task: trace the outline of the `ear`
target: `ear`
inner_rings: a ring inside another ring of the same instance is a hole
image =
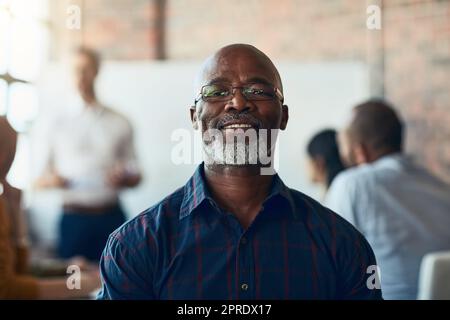
[[[288,106],[286,105],[282,105],[282,117],[280,127],[281,130],[285,130],[288,122],[289,117],[289,113]]]
[[[195,106],[191,106],[190,109],[190,116],[193,128],[196,130],[198,130],[198,119],[197,115],[196,108]]]
[[[316,156],[313,161],[316,168],[319,172],[324,173],[326,170],[325,159],[321,156]]]
[[[361,143],[355,143],[355,144],[353,147],[353,152],[355,163],[358,165],[364,164],[370,162],[369,155],[368,151],[365,145]]]

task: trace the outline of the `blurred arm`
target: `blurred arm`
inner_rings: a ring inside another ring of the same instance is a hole
[[[128,124],[124,133],[121,141],[119,147],[117,158],[117,164],[109,173],[109,181],[111,185],[117,188],[129,188],[137,186],[141,182],[142,178],[137,159],[134,147],[133,131],[131,126],[132,125]]]
[[[67,181],[56,173],[54,170],[46,170],[43,175],[42,175],[35,181],[34,186],[37,189],[58,188],[63,188],[67,186]]]

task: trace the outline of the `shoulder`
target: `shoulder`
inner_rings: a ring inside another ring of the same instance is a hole
[[[332,184],[341,185],[356,184],[356,183],[360,184],[373,179],[376,174],[375,168],[370,164],[365,164],[347,169],[338,174],[334,180],[333,180]]]
[[[373,254],[369,244],[361,232],[356,229],[357,228],[340,215],[308,196],[296,190],[290,189],[294,199],[297,213],[303,221],[309,231],[311,236],[319,246],[328,251],[340,256],[344,255],[351,256],[359,251],[362,251],[369,256]]]
[[[357,198],[356,194],[363,195],[367,195],[374,186],[377,178],[377,172],[370,164],[367,164],[356,167],[350,168],[338,174],[332,182],[327,193],[325,203],[333,209],[337,210],[336,204],[340,202],[339,210],[343,202],[348,201],[352,201]]]
[[[305,221],[310,236],[316,247],[320,252],[324,253],[332,260],[338,275],[340,296],[348,298],[355,299],[359,296],[368,298],[369,297],[380,298],[382,293],[378,290],[367,290],[366,284],[368,268],[377,264],[373,250],[364,235],[360,232],[349,222],[336,213],[307,196],[297,191],[293,190],[299,204],[298,210],[303,210],[302,216]]]
[[[295,200],[296,209],[311,228],[315,229],[325,231],[331,237],[333,233],[337,235],[344,234],[351,235],[355,237],[362,237],[361,233],[350,223],[332,210],[306,195],[296,190],[290,189],[291,193]]]
[[[417,168],[416,164],[412,162],[409,156],[398,154],[385,156],[373,162],[359,165],[345,170],[339,174],[337,176],[332,183],[331,188],[335,185],[339,185],[340,187],[351,184],[356,185],[360,188],[370,184],[379,183],[387,184],[397,180],[400,176],[404,176],[405,172],[415,171]]]
[[[107,106],[101,105],[103,115],[107,122],[117,130],[117,129],[122,130],[126,132],[130,132],[132,131],[132,127],[131,123],[127,117],[118,111],[111,108]]]

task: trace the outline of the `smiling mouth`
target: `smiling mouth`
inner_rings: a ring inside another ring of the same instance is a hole
[[[254,128],[254,126],[249,124],[244,124],[234,123],[236,124],[231,124],[223,126],[222,129],[245,129]]]

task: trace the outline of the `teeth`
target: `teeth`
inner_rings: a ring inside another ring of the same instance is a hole
[[[228,125],[223,128],[228,129],[246,128],[251,128],[252,126],[248,124],[230,124],[232,125]]]

